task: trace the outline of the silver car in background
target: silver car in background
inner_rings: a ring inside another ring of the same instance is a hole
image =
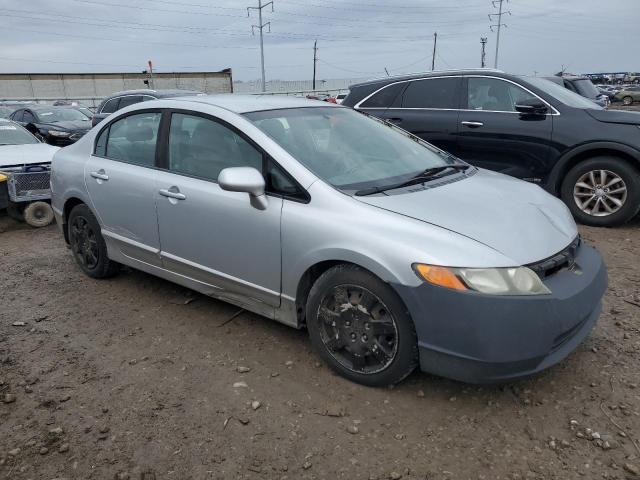
[[[60,151],[53,160],[53,205],[59,225],[81,270],[93,278],[111,277],[123,263],[297,328],[306,327],[316,351],[334,370],[354,381],[374,386],[398,383],[418,366],[424,371],[469,382],[503,381],[537,372],[563,359],[586,337],[596,323],[607,281],[606,270],[598,251],[583,243],[565,205],[537,186],[468,165],[392,125],[340,106],[292,98],[226,95],[149,101],[114,113],[75,144]]]

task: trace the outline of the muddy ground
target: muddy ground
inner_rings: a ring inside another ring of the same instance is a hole
[[[312,351],[306,334],[246,312],[228,321],[239,309],[131,269],[112,279],[100,281],[87,278],[79,271],[55,226],[35,230],[0,215],[0,396],[6,403],[0,401],[0,479],[322,479],[508,479],[639,478],[640,460],[640,220],[619,229],[580,228],[585,240],[603,251],[611,277],[602,317],[589,339],[562,363],[533,378],[501,386],[477,387],[417,373],[394,389],[372,389],[353,384],[333,374]]]

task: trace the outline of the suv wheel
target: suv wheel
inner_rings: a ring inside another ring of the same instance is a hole
[[[101,234],[100,226],[97,220],[89,208],[85,204],[81,204],[74,207],[69,215],[68,222],[68,236],[72,252],[77,263],[85,274],[93,278],[107,278],[116,274],[119,269],[119,265],[108,258],[106,244]]]
[[[306,315],[309,334],[314,348],[330,367],[349,380],[370,386],[385,386],[400,382],[414,370],[418,362],[417,339],[413,323],[404,304],[392,288],[369,272],[354,265],[338,265],[323,273],[312,287],[306,307]]]
[[[625,96],[624,98],[623,96],[622,102],[624,105],[628,106],[633,104],[633,98],[630,96]]]
[[[595,157],[580,163],[571,169],[564,179],[561,189],[561,195],[563,200],[568,206],[576,220],[585,225],[598,226],[613,226],[622,224],[632,219],[640,209],[640,177],[638,171],[623,159],[612,157]]]

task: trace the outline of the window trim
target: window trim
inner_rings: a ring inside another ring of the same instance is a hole
[[[409,83],[415,81],[444,78],[461,78],[463,81],[462,90],[460,100],[464,98],[462,95],[465,91],[465,87],[468,96],[468,87],[463,80],[470,78],[491,78],[511,83],[523,89],[544,103],[550,110],[544,115],[559,116],[560,112],[548,102],[532,91],[523,85],[512,80],[505,78],[492,75],[468,74],[462,75],[443,75],[424,77],[393,82],[385,85],[371,93],[356,104],[353,108],[357,110],[374,110],[380,108],[359,106],[371,97],[389,86],[400,83]],[[386,107],[386,110],[422,110],[445,111],[455,111],[478,112],[520,114],[520,112],[514,111],[490,110],[477,110],[465,108],[458,108],[454,109],[448,108],[407,107],[406,107]]]
[[[207,113],[179,108],[171,108],[167,109],[163,109],[163,117],[161,122],[158,136],[162,138],[162,145],[157,145],[156,152],[156,168],[165,172],[212,183],[218,185],[217,178],[216,180],[186,173],[169,170],[169,145],[171,118],[174,113],[202,118],[213,121],[229,129],[254,148],[261,154],[262,160],[261,170],[260,172],[265,180],[265,194],[271,196],[305,204],[310,202],[311,198],[307,190],[278,162],[270,155],[254,140],[234,125],[220,118]],[[291,195],[283,194],[268,191],[266,172],[268,162],[272,162],[297,186],[301,193],[299,197]]]
[[[97,158],[118,162],[143,168],[158,169],[159,151],[159,142],[161,138],[162,126],[164,115],[163,109],[157,108],[150,108],[131,111],[111,119],[107,122],[101,122],[101,123],[106,123],[96,134],[93,139],[93,146],[91,156]],[[142,165],[138,163],[131,162],[120,159],[116,159],[96,154],[97,144],[98,139],[107,129],[107,139],[105,145],[105,152],[106,154],[110,133],[110,129],[113,123],[117,122],[130,116],[145,113],[158,113],[161,115],[160,122],[156,136],[156,144],[154,156],[154,165]]]

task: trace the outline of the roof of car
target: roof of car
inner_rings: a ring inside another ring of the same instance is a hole
[[[437,76],[441,76],[446,74],[455,75],[465,75],[482,73],[503,74],[505,73],[500,70],[488,68],[479,68],[475,69],[436,70],[432,71],[395,76],[382,77],[355,84],[351,85],[350,88],[382,83],[388,83]]]
[[[250,112],[292,108],[311,107],[339,107],[331,103],[321,101],[282,95],[253,95],[231,94],[219,94],[217,95],[191,96],[191,97],[178,98],[179,100],[197,103],[203,103],[223,108],[240,114]]]
[[[131,90],[128,90],[116,92],[105,98],[111,98],[126,95],[144,95],[142,94],[154,96],[160,98],[168,96],[191,95],[202,94],[202,92],[193,90],[177,89],[135,89]]]

